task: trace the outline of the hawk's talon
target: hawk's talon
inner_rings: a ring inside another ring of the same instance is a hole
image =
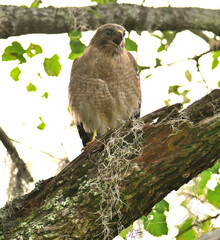
[[[97,132],[97,130],[94,130],[93,135],[91,141],[88,142],[87,145],[82,148],[82,150],[85,150],[87,146],[88,146],[96,140]]]

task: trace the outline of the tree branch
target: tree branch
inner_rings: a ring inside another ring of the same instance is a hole
[[[118,230],[129,225],[144,214],[149,214],[153,206],[160,201],[170,192],[177,189],[204,170],[212,166],[220,156],[220,90],[217,89],[179,113],[180,105],[162,108],[142,118],[142,121],[138,120],[129,122],[113,132],[109,132],[87,147],[84,152],[74,160],[56,176],[45,181],[38,183],[32,192],[6,205],[0,212],[0,233],[4,234],[5,239],[14,239],[21,235],[24,239],[35,238],[40,240],[45,238],[58,239],[62,236],[73,239],[108,239],[118,234]]]
[[[157,30],[165,31],[166,30],[176,31],[191,30],[205,30],[210,31],[219,36],[220,34],[220,10],[215,10],[195,8],[174,8],[168,7],[156,8],[152,8],[129,4],[104,4],[101,5],[77,8],[75,7],[56,8],[52,7],[44,8],[28,8],[13,6],[8,6],[0,5],[0,38],[7,38],[11,36],[18,36],[26,34],[39,33],[43,33],[52,34],[69,32],[71,30],[81,30],[79,31],[93,30],[97,29],[101,24],[112,22],[123,25],[128,31],[134,30],[138,32],[146,30],[150,32]]]
[[[0,139],[7,150],[11,158],[11,159],[15,164],[18,170],[18,174],[21,178],[25,180],[27,184],[34,181],[26,166],[26,165],[22,159],[20,158],[18,153],[16,149],[11,142],[9,137],[7,135],[0,126]]]
[[[175,236],[175,238],[179,237],[181,235],[194,227],[199,226],[206,222],[211,220],[214,219],[218,218],[220,216],[220,212],[219,214],[214,215],[216,216],[211,216],[201,221],[198,221],[190,226],[186,228],[180,232]]]

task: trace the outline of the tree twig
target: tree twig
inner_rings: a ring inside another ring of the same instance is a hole
[[[215,219],[220,216],[220,213],[219,213],[214,216],[209,217],[201,221],[197,221],[197,222],[191,225],[180,232],[176,235],[176,238],[180,236],[181,235],[194,227],[202,224],[210,220]]]

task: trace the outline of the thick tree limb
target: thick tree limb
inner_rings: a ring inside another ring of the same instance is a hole
[[[177,189],[204,170],[212,166],[220,156],[220,91],[217,89],[179,113],[180,105],[162,108],[144,117],[145,124],[139,121],[130,122],[116,131],[108,133],[87,147],[83,153],[74,160],[56,176],[38,184],[34,191],[6,205],[0,212],[0,230],[6,239],[14,239],[18,236],[24,239],[34,238],[39,239],[60,239],[60,235],[65,239],[108,239],[109,234],[116,235],[121,224],[126,227],[143,215],[149,213],[154,205],[161,200],[170,192]]]
[[[192,30],[205,30],[210,31],[219,36],[220,34],[220,10],[215,10],[195,8],[173,8],[169,7],[157,8],[152,8],[129,4],[109,4],[77,8],[56,8],[52,7],[44,8],[29,8],[0,5],[0,38],[7,38],[11,36],[18,36],[26,34],[39,33],[55,34],[56,33],[65,33],[71,30],[81,30],[79,31],[93,30],[97,29],[101,24],[112,22],[123,25],[128,31],[134,30],[138,32],[146,30],[151,32],[157,30],[166,31],[164,30],[178,31],[182,31],[187,29]]]

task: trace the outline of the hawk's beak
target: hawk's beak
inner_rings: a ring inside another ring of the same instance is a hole
[[[120,49],[123,39],[123,32],[122,31],[118,29],[114,37],[113,36],[113,41]]]

